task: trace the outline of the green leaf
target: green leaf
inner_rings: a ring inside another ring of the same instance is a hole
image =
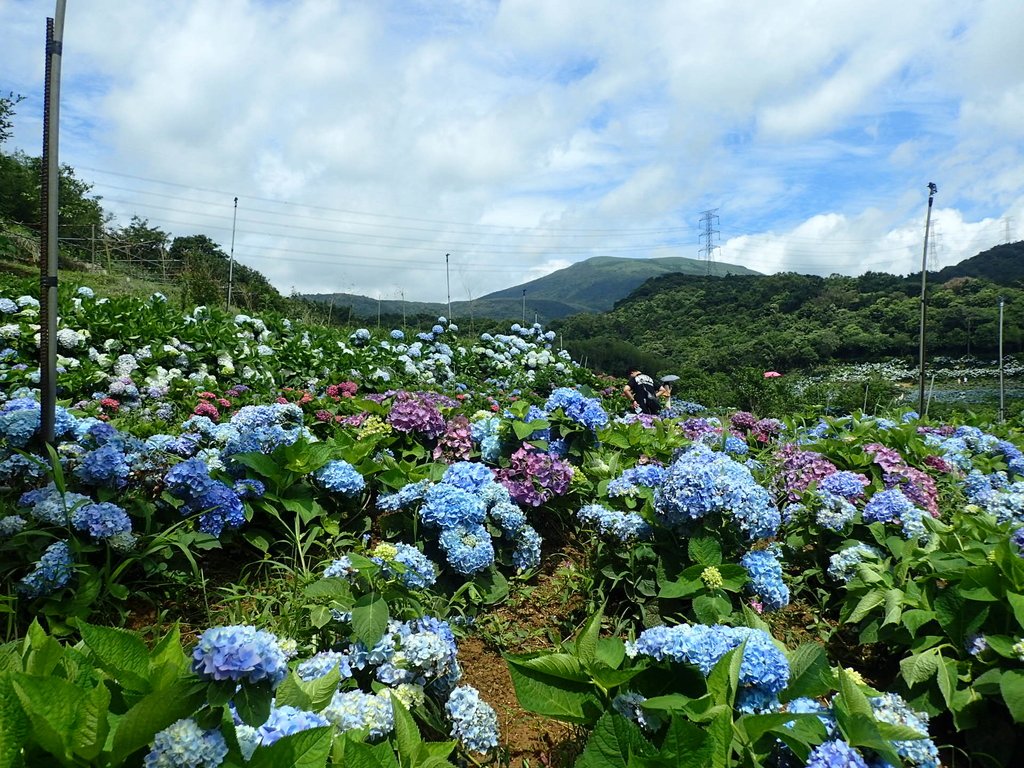
[[[150,651],[138,635],[127,630],[91,625],[85,622],[79,622],[79,628],[84,642],[97,660],[99,666],[124,687],[137,692],[147,692],[152,689],[148,677],[150,665]]]
[[[115,724],[112,745],[111,765],[120,765],[130,755],[152,742],[155,734],[180,719],[193,715],[203,702],[206,687],[183,680],[171,686],[149,693],[133,705]]]
[[[45,676],[50,674],[63,656],[63,650],[59,642],[48,635],[34,618],[30,625],[24,642],[23,661],[23,669],[27,674]]]
[[[700,766],[710,763],[713,746],[710,734],[682,717],[673,717],[670,721],[659,752],[659,757],[671,765],[682,766]]]
[[[361,596],[352,607],[352,624],[356,638],[362,641],[367,648],[373,648],[382,637],[386,629],[389,616],[388,606],[385,600],[376,593],[372,592]]]
[[[605,708],[593,685],[550,675],[522,665],[518,662],[506,657],[510,673],[520,706],[530,712],[577,724],[592,725]]]
[[[912,687],[931,678],[937,671],[939,664],[939,658],[934,650],[930,650],[923,653],[910,656],[901,660],[900,665],[901,675],[908,686]]]
[[[524,656],[514,657],[510,662],[524,669],[528,669],[554,677],[575,682],[581,682],[586,683],[590,681],[590,677],[576,658],[568,653],[543,653],[538,655],[528,654]]]
[[[903,590],[896,588],[891,588],[885,592],[885,614],[882,626],[893,624],[899,624],[901,616],[904,594]]]
[[[1006,599],[1010,605],[1018,625],[1024,629],[1024,596],[1015,592],[1007,592]]]
[[[76,723],[72,736],[72,747],[75,754],[88,761],[94,760],[103,749],[109,730],[108,718],[111,693],[105,685],[99,683],[84,697],[78,710]]]
[[[581,629],[575,640],[575,652],[578,659],[583,665],[588,666],[595,660],[603,615],[603,610],[599,610],[590,617]]]
[[[886,591],[880,588],[876,588],[865,594],[858,602],[856,606],[846,620],[849,623],[858,623],[873,610],[884,603],[886,599]]]
[[[283,737],[271,745],[258,747],[251,759],[246,765],[249,768],[278,768],[283,765],[292,768],[324,768],[331,750],[333,726],[324,726],[303,731]],[[353,761],[351,765],[358,765]]]
[[[956,690],[957,672],[957,665],[955,660],[942,657],[940,653],[937,668],[937,681],[939,689],[948,708],[952,709],[952,701]]]
[[[21,747],[27,738],[29,727],[29,719],[20,704],[12,684],[11,674],[0,674],[0,768],[13,768],[21,763]]]
[[[418,751],[418,747],[423,742],[419,729],[408,710],[397,697],[392,695],[391,699],[394,716],[394,733],[399,755],[403,764],[411,764],[413,758]]]
[[[833,683],[833,675],[824,647],[814,643],[805,643],[789,654],[790,670],[790,681],[781,698],[786,702],[800,697],[817,698],[831,690]]]
[[[308,585],[304,590],[304,596],[313,599],[321,599],[336,600],[343,603],[348,603],[351,599],[351,585],[343,578],[323,578]]]
[[[633,754],[641,755],[653,753],[653,749],[636,724],[617,713],[608,712],[601,716],[596,725],[583,753],[576,763],[577,768],[626,768]]]
[[[600,662],[611,668],[617,668],[621,665],[625,658],[625,644],[620,638],[614,637],[608,638],[600,638],[597,644],[595,656],[595,660]]]
[[[79,707],[86,694],[83,690],[60,678],[32,676],[17,672],[12,678],[13,688],[32,726],[31,736],[40,746],[65,765],[70,764],[71,740]]]
[[[935,612],[921,609],[911,609],[904,612],[902,616],[902,622],[911,634],[916,634],[919,629],[930,621],[936,618]]]
[[[716,566],[722,564],[722,550],[720,542],[715,537],[696,537],[689,540],[687,549],[690,559],[704,567],[711,566]]]
[[[507,580],[501,572],[493,567],[474,576],[473,583],[479,591],[481,601],[489,606],[504,600],[508,595],[509,589]]]
[[[1000,681],[1000,691],[1014,721],[1018,723],[1024,722],[1024,671],[1014,669],[1004,671]]]
[[[271,712],[271,704],[274,694],[269,681],[262,681],[256,684],[250,683],[243,684],[235,694],[232,700],[237,713],[244,723],[257,728],[268,720]]]
[[[715,595],[700,595],[693,600],[693,610],[697,617],[702,623],[711,625],[716,624],[732,613],[732,602],[727,598]]]

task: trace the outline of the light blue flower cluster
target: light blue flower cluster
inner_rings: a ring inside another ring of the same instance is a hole
[[[613,537],[623,543],[638,540],[648,540],[652,534],[651,526],[638,514],[633,512],[623,512],[610,509],[599,504],[589,504],[578,510],[577,515],[581,522],[594,526],[603,534]]]
[[[728,454],[736,456],[744,456],[748,454],[749,448],[745,440],[734,435],[727,435],[722,444],[722,449]]]
[[[867,763],[857,750],[844,741],[840,740],[831,740],[818,745],[809,755],[805,768],[868,768]]]
[[[730,627],[719,625],[678,625],[654,627],[646,630],[634,642],[625,644],[628,656],[647,655],[659,661],[664,660],[695,665],[706,677],[720,659],[731,650],[745,643],[740,670],[740,684],[754,694],[773,698],[787,686],[790,672],[785,654],[777,648],[769,634],[761,630],[742,627]]]
[[[660,486],[665,480],[667,472],[664,467],[654,464],[646,464],[627,469],[618,477],[609,482],[607,489],[608,497],[618,497],[630,495],[634,495],[639,487],[654,488]]]
[[[24,529],[27,524],[26,519],[20,515],[13,514],[0,517],[0,540],[9,539]]]
[[[461,677],[461,671],[457,659],[457,647],[454,635],[448,622],[428,616],[406,622],[392,622],[382,640],[372,649],[367,649],[360,643],[354,644],[351,655],[351,665],[359,670],[369,664],[377,667],[375,674],[378,680],[390,686],[409,684],[429,687],[444,697]]]
[[[817,489],[842,497],[850,501],[864,496],[864,488],[869,482],[867,477],[859,473],[844,470],[832,473],[821,480]]]
[[[70,579],[73,571],[73,562],[68,545],[65,541],[57,541],[47,547],[40,559],[31,572],[20,581],[17,587],[18,591],[28,599],[32,599],[49,595],[64,587]]]
[[[820,503],[815,514],[816,521],[822,527],[835,532],[841,532],[852,523],[856,515],[856,508],[848,499],[841,495],[819,488],[816,495]]]
[[[751,551],[745,554],[740,561],[741,566],[747,571],[749,582],[747,586],[750,591],[758,596],[765,609],[770,610],[777,610],[789,604],[790,590],[783,580],[783,574],[778,546],[766,549]]]
[[[574,388],[562,387],[554,390],[546,402],[544,408],[549,413],[561,409],[567,418],[591,430],[596,430],[607,425],[609,420],[608,415],[597,398],[588,398]]]
[[[921,539],[927,537],[927,530],[921,520],[927,513],[916,507],[897,487],[877,492],[868,500],[863,512],[863,521],[870,522],[898,523],[902,526],[904,538],[909,539]]]
[[[270,717],[261,725],[255,728],[236,722],[235,726],[240,748],[245,759],[250,760],[257,746],[269,746],[283,737],[314,728],[327,726],[331,724],[323,715],[287,705],[279,706],[271,707]]]
[[[999,522],[1024,522],[1024,481],[1009,482],[1005,472],[997,472],[986,475],[975,469],[970,472],[964,480],[964,490],[969,502],[980,507],[986,512],[995,516]]]
[[[370,694],[357,690],[335,692],[330,704],[320,713],[342,732],[357,730],[366,731],[370,739],[381,739],[390,734],[394,727],[394,714],[390,692],[382,691],[377,694]]]
[[[365,487],[365,481],[361,474],[348,462],[344,460],[337,459],[329,462],[315,472],[315,478],[326,490],[348,497],[353,497],[359,494]]]
[[[941,768],[937,747],[929,735],[927,714],[913,710],[902,697],[894,693],[885,693],[880,696],[869,699],[875,718],[879,721],[908,727],[920,733],[922,738],[914,740],[896,740],[891,743],[897,754],[915,768]]]
[[[485,753],[498,746],[498,719],[495,710],[487,703],[480,699],[478,691],[470,686],[460,686],[453,690],[445,706],[451,725],[450,735],[459,741],[465,749],[472,752]]]
[[[219,730],[204,730],[191,718],[179,720],[156,734],[143,763],[146,768],[218,768],[229,752],[226,742]]]
[[[399,542],[386,546],[395,548],[395,554],[390,560],[375,555],[371,559],[382,567],[382,574],[386,576],[396,575],[396,570],[388,567],[389,563],[396,562],[405,567],[398,576],[399,580],[408,587],[414,589],[426,589],[435,583],[438,573],[436,565],[415,547],[404,543]]]
[[[379,495],[376,503],[379,510],[386,512],[394,512],[407,507],[415,502],[423,499],[424,493],[433,485],[428,479],[404,485],[397,493]]]
[[[486,486],[495,484],[494,472],[487,465],[477,462],[461,461],[450,465],[442,475],[441,482],[454,486],[470,493],[477,494]]]
[[[54,483],[50,482],[47,486],[27,492],[20,497],[18,504],[23,507],[27,507],[31,516],[38,521],[65,528],[70,522],[73,511],[82,505],[92,503],[92,499],[85,495],[72,492],[63,493],[57,489]]]
[[[349,654],[337,651],[327,650],[318,653],[300,663],[296,669],[296,674],[303,680],[308,682],[325,676],[330,673],[333,669],[337,668],[341,680],[350,679],[353,674],[349,659]]]
[[[108,502],[101,502],[81,505],[76,508],[71,516],[72,525],[77,529],[86,532],[94,538],[101,540],[109,539],[120,534],[130,533],[132,529],[131,521],[125,510],[115,504]]]
[[[876,559],[880,557],[880,550],[859,542],[830,556],[827,572],[832,579],[841,582],[847,582],[856,575],[858,566],[866,559]]]
[[[500,458],[501,446],[501,440],[500,431],[502,422],[497,416],[487,416],[470,423],[471,440],[479,447],[482,460],[489,464],[496,464]]]
[[[242,683],[258,683],[265,680],[275,687],[287,676],[287,659],[275,635],[247,624],[208,628],[202,635],[192,654],[192,668],[203,680],[232,680]]]
[[[749,469],[725,455],[701,445],[695,445],[684,453],[669,467],[665,481],[655,494],[655,511],[663,523],[670,527],[677,528],[715,513],[730,516],[750,540],[774,536],[781,522],[781,516],[768,490],[758,484]]]

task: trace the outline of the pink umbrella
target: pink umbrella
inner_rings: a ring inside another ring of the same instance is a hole
[[[763,375],[765,379],[770,378],[775,378],[780,377],[783,375],[776,371],[766,371]]]

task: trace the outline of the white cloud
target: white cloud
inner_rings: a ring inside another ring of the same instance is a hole
[[[807,4],[801,0],[625,4],[604,0],[432,0],[335,3],[238,0],[127,4],[97,0],[69,4],[63,62],[61,159],[78,168],[123,223],[135,212],[174,234],[206,233],[228,249],[235,194],[240,198],[235,255],[285,291],[348,291],[442,301],[446,294],[443,254],[451,253],[453,299],[499,290],[592,255],[696,256],[700,211],[718,208],[723,259],[763,271],[786,269],[823,274],[881,269],[905,273],[919,268],[926,182],[939,183],[936,216],[944,260],[960,260],[1003,240],[1008,217],[1024,227],[1024,56],[1014,0],[984,0],[962,7],[934,1]],[[0,3],[5,44],[0,54],[0,88],[31,95],[19,109],[14,144],[36,155],[42,71],[41,39],[47,10],[27,0]]]

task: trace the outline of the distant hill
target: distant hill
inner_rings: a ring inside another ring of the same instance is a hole
[[[1000,285],[1018,285],[1024,278],[1024,240],[996,246],[935,273],[929,273],[929,280],[934,275],[937,280],[942,282],[959,277],[970,277],[983,278]]]
[[[452,302],[452,314],[457,318],[523,319],[525,290],[525,318],[530,323],[536,319],[544,323],[578,313],[604,313],[649,279],[671,274],[724,276],[759,274],[742,266],[680,257],[668,257],[649,259],[633,259],[614,257],[593,257],[537,279],[483,296],[470,302]],[[350,307],[353,317],[374,317],[377,313],[394,315],[443,314],[447,312],[447,304],[376,299],[353,294],[338,293],[306,295],[302,298],[335,305],[343,312]]]

